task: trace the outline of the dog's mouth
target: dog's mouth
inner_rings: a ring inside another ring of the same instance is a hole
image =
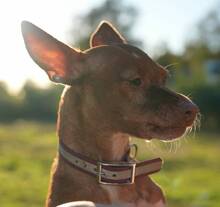
[[[161,126],[153,124],[146,124],[142,132],[143,133],[142,136],[147,138],[148,139],[153,139],[168,140],[172,140],[181,137],[186,131],[190,126]]]
[[[163,126],[157,124],[151,123],[147,123],[143,124],[139,132],[140,132],[140,137],[150,140],[152,139],[167,140],[173,140],[181,137],[186,134],[186,132],[192,131],[191,130],[191,129],[196,127],[196,125],[198,125],[197,120],[196,120],[190,124],[179,125]]]
[[[153,139],[165,140],[163,141],[173,140],[181,137],[190,132],[192,129],[195,130],[200,127],[200,113],[198,113],[194,119],[189,122],[187,122],[180,124],[165,126],[167,125],[158,125],[160,124],[146,122],[141,125],[139,133],[140,133],[140,137],[150,140]]]

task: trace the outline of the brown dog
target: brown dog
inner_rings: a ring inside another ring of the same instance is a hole
[[[161,66],[156,63],[145,53],[139,49],[126,43],[125,39],[107,22],[102,22],[92,36],[90,43],[91,48],[85,51],[78,51],[67,46],[32,24],[27,22],[22,22],[22,31],[26,47],[30,55],[39,66],[44,69],[52,81],[67,85],[61,98],[57,124],[60,143],[60,150],[53,164],[51,175],[51,181],[46,206],[53,207],[70,201],[85,200],[103,204],[122,204],[126,206],[145,206],[160,207],[165,206],[165,200],[162,191],[147,175],[158,170],[158,164],[161,160],[147,161],[150,173],[142,172],[147,176],[138,176],[143,166],[136,163],[130,163],[128,154],[129,148],[129,135],[146,139],[157,138],[163,140],[170,140],[181,136],[193,123],[198,112],[197,106],[186,97],[170,90],[165,85],[168,72]],[[130,180],[126,177],[130,169]],[[113,180],[118,176],[122,177],[118,180]],[[97,162],[99,167],[93,169]],[[114,173],[110,175],[104,175],[112,172],[112,168]],[[102,184],[104,182],[109,184]]]

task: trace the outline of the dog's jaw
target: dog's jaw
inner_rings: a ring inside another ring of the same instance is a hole
[[[144,125],[142,129],[140,129],[140,138],[146,139],[149,140],[153,139],[166,140],[171,140],[176,139],[182,136],[185,132],[187,128],[185,127],[162,127],[155,125],[148,125],[148,123],[145,127]]]

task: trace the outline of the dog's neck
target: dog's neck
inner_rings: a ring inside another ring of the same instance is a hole
[[[63,98],[61,98],[59,114],[58,121],[58,134],[60,139],[71,149],[76,152],[95,160],[100,161],[124,161],[128,153],[129,149],[129,135],[113,131],[110,127],[105,124],[104,120],[97,120],[98,113],[93,113],[96,117],[87,117],[91,115],[83,111],[83,105],[82,100],[80,101],[75,92],[74,94],[72,87],[68,89],[63,92]],[[88,108],[88,106],[85,107]]]

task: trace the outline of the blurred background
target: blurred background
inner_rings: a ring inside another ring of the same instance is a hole
[[[43,206],[47,190],[51,162],[56,153],[57,141],[55,130],[55,125],[59,98],[63,89],[62,85],[55,85],[49,82],[47,76],[29,57],[24,46],[20,30],[20,24],[22,20],[31,21],[61,41],[83,50],[88,48],[89,36],[101,20],[110,20],[129,42],[139,47],[149,54],[153,59],[168,69],[171,75],[168,81],[168,85],[175,90],[191,97],[201,110],[201,128],[182,139],[171,143],[160,143],[156,141],[145,143],[135,138],[131,140],[139,145],[139,159],[160,156],[165,160],[164,169],[153,177],[164,189],[170,207],[215,207],[220,206],[220,181],[219,177],[220,169],[220,0],[187,0],[183,1],[175,0],[164,1],[160,0],[149,1],[139,0],[99,0],[95,1],[89,0],[74,1],[68,0],[59,1],[53,0],[21,1],[3,0],[0,4],[0,22],[1,26],[0,51],[1,60],[0,77],[0,206],[4,207]]]

